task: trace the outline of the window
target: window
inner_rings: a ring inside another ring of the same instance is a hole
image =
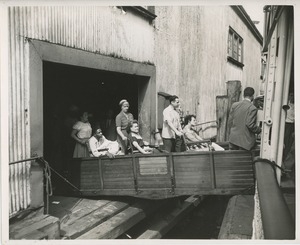
[[[228,36],[228,48],[227,53],[228,55],[227,60],[231,62],[238,66],[243,67],[243,40],[230,26]]]

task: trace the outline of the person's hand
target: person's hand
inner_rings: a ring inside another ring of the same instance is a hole
[[[144,145],[147,146],[149,145],[149,142],[145,141],[144,140]]]
[[[125,137],[124,135],[122,138],[123,141],[126,141],[127,139],[126,135]]]
[[[80,139],[79,142],[80,144],[85,145],[87,141],[88,140],[82,139]]]
[[[178,131],[175,132],[177,136],[181,137],[183,134],[182,132]]]
[[[110,159],[115,158],[115,155],[109,152],[106,152],[106,157],[107,155]]]

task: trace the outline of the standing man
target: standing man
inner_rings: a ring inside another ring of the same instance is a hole
[[[251,87],[246,87],[244,90],[244,100],[242,101],[233,103],[230,112],[228,122],[229,126],[231,125],[230,129],[229,138],[229,148],[232,150],[250,150],[254,148],[256,142],[256,138],[255,134],[259,134],[261,131],[260,127],[256,124],[257,114],[257,109],[252,103],[254,96],[254,89]]]
[[[177,111],[176,110],[180,105],[179,98],[175,95],[174,95],[169,98],[170,104],[167,108],[164,109],[163,114],[163,124],[162,135],[164,146],[166,151],[171,152],[181,152],[182,150],[183,138],[183,134],[180,122],[180,117]]]

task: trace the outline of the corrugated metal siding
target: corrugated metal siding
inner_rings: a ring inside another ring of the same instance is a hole
[[[153,62],[154,39],[153,27],[144,19],[129,13],[125,14],[119,9],[111,7],[91,6],[30,6],[26,7],[9,7],[10,51],[10,116],[9,120],[10,126],[9,136],[10,140],[10,162],[18,160],[25,159],[30,157],[30,128],[27,111],[29,104],[29,98],[28,59],[25,47],[26,38],[36,39],[110,56],[141,62]],[[27,208],[30,204],[30,167],[29,163],[21,163],[10,166],[9,180],[10,184],[10,215]]]
[[[34,6],[31,7],[15,7],[11,8],[10,12],[16,19],[21,27],[17,32],[22,36],[46,41],[66,46],[99,53],[106,55],[115,56],[139,62],[153,62],[154,34],[152,26],[144,19],[129,13],[124,14],[120,9],[111,7],[97,6]]]
[[[24,47],[24,38],[17,34],[23,32],[24,26],[19,24],[22,21],[23,15],[15,15],[9,12],[10,34],[10,55],[11,59],[10,66],[10,98],[9,102],[10,116],[9,120],[10,126],[9,138],[10,142],[9,158],[10,162],[28,158],[30,157],[29,134],[29,128],[27,123],[26,125],[26,110],[28,107],[28,79],[26,79],[27,74],[25,71],[26,69]],[[10,210],[10,215],[28,207],[30,203],[30,187],[29,178],[30,174],[29,163],[20,163],[9,166],[9,170]]]

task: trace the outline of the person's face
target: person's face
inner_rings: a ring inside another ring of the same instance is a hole
[[[129,103],[124,103],[122,106],[122,111],[124,112],[128,112],[129,108]]]
[[[84,112],[81,117],[81,121],[84,122],[88,122],[88,112]]]
[[[180,105],[179,99],[177,97],[175,100],[171,102],[171,103],[174,108],[178,108]]]
[[[102,139],[103,133],[102,135],[102,130],[101,129],[97,129],[95,133],[96,138],[100,139],[101,137]]]
[[[130,129],[132,132],[137,133],[139,132],[139,127],[137,123],[134,123]]]
[[[191,126],[195,126],[197,122],[196,123],[196,118],[194,117],[192,117],[190,122]]]

